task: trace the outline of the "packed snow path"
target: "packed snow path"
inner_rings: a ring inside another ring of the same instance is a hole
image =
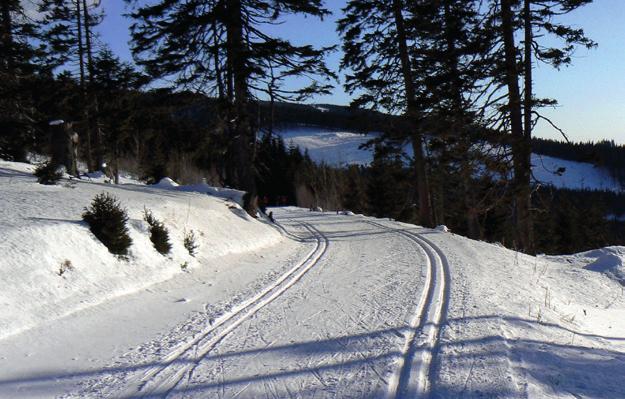
[[[573,265],[568,257],[531,257],[497,246],[448,233],[385,220],[288,208],[273,210],[284,240],[265,249],[217,258],[166,281],[49,322],[0,341],[0,398],[100,397],[113,398],[149,397],[190,398],[405,398],[419,397],[522,398],[625,398],[622,379],[625,362],[625,304],[623,286],[605,274]]]
[[[162,357],[156,364],[148,364],[135,370],[118,372],[83,383],[79,396],[90,395],[118,397],[412,397],[430,390],[430,377],[440,325],[445,313],[447,294],[445,280],[447,272],[439,250],[416,234],[358,218],[333,217],[299,210],[277,210],[276,215],[285,233],[313,247],[303,259],[261,291],[210,323],[205,322],[203,331]]]

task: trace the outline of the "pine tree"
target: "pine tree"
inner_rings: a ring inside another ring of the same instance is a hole
[[[0,4],[0,91],[2,95],[0,99],[0,156],[17,161],[26,161],[27,150],[33,146],[32,138],[35,132],[35,113],[32,106],[34,83],[38,74],[45,73],[43,52],[33,45],[33,40],[38,37],[37,27],[27,18],[22,3],[18,0],[3,0]]]
[[[97,119],[99,104],[93,88],[94,70],[94,52],[92,43],[95,38],[94,27],[100,23],[103,17],[99,9],[100,2],[88,2],[84,0],[41,0],[39,10],[42,16],[42,40],[48,47],[50,62],[57,66],[65,69],[70,68],[74,64],[78,64],[78,70],[74,71],[78,76],[81,93],[81,108],[87,148],[86,152],[89,171],[100,170],[102,166],[104,153],[104,143],[100,127]]]
[[[286,40],[268,35],[264,30],[267,25],[278,23],[285,14],[302,14],[323,18],[329,12],[322,7],[322,0],[278,0],[269,2],[261,0],[207,0],[201,1],[179,0],[159,0],[136,6],[131,14],[134,22],[131,27],[133,52],[138,60],[154,78],[173,77],[180,86],[197,89],[208,94],[217,93],[223,101],[221,120],[226,121],[225,131],[229,138],[226,167],[228,183],[248,192],[246,210],[251,214],[255,214],[257,192],[254,166],[256,131],[250,108],[254,99],[268,90],[267,81],[271,82],[272,95],[300,100],[312,94],[327,92],[330,86],[314,78],[309,86],[294,90],[276,87],[276,76],[333,77],[323,62],[324,49],[316,49],[309,45],[297,46]]]
[[[403,184],[405,175],[401,159],[398,154],[387,147],[380,146],[376,146],[374,153],[374,158],[369,170],[369,177],[366,190],[368,199],[369,213],[377,217],[383,217],[398,218],[404,208],[406,200],[406,190]]]
[[[476,152],[472,149],[483,130],[475,100],[480,96],[488,70],[485,66],[484,60],[487,56],[492,39],[489,31],[480,26],[479,4],[475,1],[457,0],[421,1],[429,6],[430,24],[420,29],[418,33],[427,56],[425,60],[427,75],[424,80],[431,97],[431,121],[428,125],[433,136],[430,140],[430,146],[437,146],[440,159],[432,162],[438,162],[438,167],[432,166],[433,172],[437,174],[440,187],[436,195],[432,194],[434,207],[439,209],[434,212],[437,224],[444,224],[445,196],[449,192],[456,198],[462,198],[466,220],[467,235],[472,238],[480,238],[479,214],[484,212],[473,188],[473,180],[477,170]],[[440,172],[448,168],[448,176],[442,176]],[[458,175],[462,179],[454,179],[454,175]]]
[[[517,246],[528,252],[534,252],[534,242],[531,209],[532,197],[531,178],[531,133],[537,117],[552,123],[537,112],[539,106],[556,104],[555,100],[536,99],[532,94],[532,71],[534,58],[558,68],[571,62],[571,53],[577,44],[590,48],[596,44],[586,37],[582,29],[575,28],[555,22],[555,18],[568,13],[592,2],[591,0],[493,0],[491,6],[494,11],[493,16],[497,19],[503,51],[499,58],[503,65],[504,83],[507,89],[507,103],[505,107],[505,120],[504,127],[509,126],[514,174],[513,184],[515,200],[514,222],[517,234]],[[561,47],[544,46],[536,39],[547,36],[564,41]],[[522,33],[524,40],[522,45],[516,42],[515,32]],[[521,92],[520,83],[522,76],[524,91]],[[519,62],[519,53],[524,55]],[[493,79],[498,82],[499,77]]]
[[[110,49],[105,47],[95,55],[93,62],[91,89],[96,98],[103,98],[108,99],[97,106],[99,112],[95,115],[100,123],[98,127],[106,136],[106,142],[102,144],[103,150],[111,162],[115,183],[119,184],[119,161],[125,141],[127,145],[133,128],[131,120],[136,112],[143,112],[136,109],[137,90],[143,85],[146,80],[144,75],[136,71],[130,63],[122,62]]]
[[[427,175],[427,163],[423,137],[425,133],[424,119],[425,113],[429,108],[430,99],[425,90],[422,56],[419,52],[423,44],[416,32],[429,20],[428,16],[432,11],[428,4],[420,8],[422,2],[408,2],[401,0],[383,2],[371,0],[351,0],[343,10],[344,16],[338,23],[338,29],[342,37],[344,54],[341,64],[342,68],[351,70],[346,77],[345,89],[350,93],[363,92],[353,103],[354,106],[366,106],[404,115],[404,126],[398,129],[399,137],[410,142],[414,155],[414,172],[419,203],[420,223],[426,225],[433,225],[430,193]]]
[[[126,210],[122,208],[117,198],[109,193],[100,193],[94,198],[89,208],[85,208],[85,211],[82,216],[83,220],[88,223],[91,231],[108,249],[112,253],[116,255],[124,256],[128,254],[128,250],[132,243],[126,224],[128,221],[128,216]]]

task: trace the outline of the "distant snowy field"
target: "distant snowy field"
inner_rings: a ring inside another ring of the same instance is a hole
[[[367,165],[373,161],[373,149],[360,149],[359,147],[375,136],[339,130],[327,129],[316,127],[296,127],[277,132],[283,137],[287,145],[291,144],[307,150],[312,159],[317,162],[325,162],[332,165],[344,166],[352,164]],[[552,185],[559,188],[598,190],[605,190],[621,192],[625,189],[605,170],[588,163],[570,161],[537,154],[532,154],[533,176],[539,183]],[[560,175],[554,173],[560,168],[565,168],[565,172]],[[407,150],[409,156],[412,152]]]

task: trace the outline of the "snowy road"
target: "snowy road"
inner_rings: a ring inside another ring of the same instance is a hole
[[[84,382],[77,396],[142,397],[401,397],[428,390],[431,361],[440,321],[444,317],[446,296],[442,261],[434,247],[412,233],[397,234],[396,229],[362,219],[282,209],[275,213],[286,233],[312,247],[303,259],[262,290],[226,312],[185,343],[165,355],[155,364],[147,364],[137,370],[121,371]]]

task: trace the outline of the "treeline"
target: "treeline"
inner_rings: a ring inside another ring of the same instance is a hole
[[[372,164],[368,166],[351,165],[345,168],[316,165],[296,148],[286,146],[281,138],[266,134],[259,145],[259,187],[263,187],[261,197],[266,205],[281,205],[298,204],[305,207],[320,207],[326,210],[343,210],[412,223],[419,223],[418,206],[415,201],[416,194],[412,188],[413,175],[411,169],[406,166],[405,159],[394,149],[377,146]],[[574,253],[610,245],[625,245],[625,194],[607,191],[571,190],[545,186],[534,193],[532,206],[536,213],[534,224],[537,233],[536,252],[550,254]],[[513,205],[506,194],[507,187],[504,182],[484,176],[472,180],[470,189],[475,197],[484,198],[489,207],[478,215],[479,237],[490,242],[498,242],[512,248],[516,248],[515,234],[508,224],[510,209]],[[461,178],[455,173],[429,171],[441,178],[432,180],[436,218],[456,233],[463,235],[471,235],[465,213],[466,205],[456,200],[441,202],[443,198],[464,198],[466,194]]]
[[[117,175],[121,167],[138,169],[147,181],[156,181],[166,173],[174,177],[206,177],[213,182],[245,190],[245,208],[252,216],[264,202],[326,202],[331,207],[348,206],[429,226],[448,222],[472,238],[494,239],[532,254],[542,245],[536,233],[542,214],[536,210],[537,195],[531,181],[532,134],[542,106],[555,105],[555,100],[538,98],[534,92],[533,67],[539,62],[558,67],[569,64],[576,47],[594,48],[595,44],[581,29],[561,23],[559,18],[591,2],[587,0],[438,0],[348,0],[338,21],[344,89],[354,97],[348,114],[327,105],[314,108],[288,104],[306,101],[315,95],[331,94],[338,75],[325,64],[325,55],[336,46],[323,48],[304,43],[296,44],[271,32],[294,13],[323,20],[330,12],[321,0],[206,0],[128,1],[133,64],[125,63],[101,45],[95,31],[103,16],[102,3],[85,0],[38,0],[35,19],[20,0],[4,0],[0,6],[0,156],[23,161],[28,151],[45,151],[49,119],[63,119],[66,138],[80,137],[79,153],[90,171],[103,171]],[[355,130],[380,131],[371,168],[339,170],[311,163],[307,156],[276,142],[270,134],[281,123],[320,123],[327,126],[346,125]],[[408,160],[400,150],[408,145],[414,154]],[[54,137],[62,137],[60,128],[56,128]],[[167,85],[171,89],[149,90]]]

